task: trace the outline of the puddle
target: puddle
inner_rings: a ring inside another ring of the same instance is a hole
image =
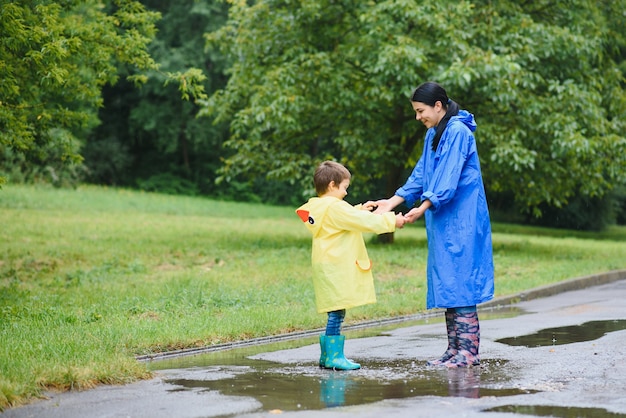
[[[362,365],[362,369],[348,372],[319,369],[314,362],[284,364],[253,358],[258,354],[298,348],[318,344],[319,333],[313,332],[297,339],[279,339],[271,343],[253,344],[190,355],[174,356],[149,362],[151,370],[185,369],[166,382],[172,386],[171,392],[188,391],[216,391],[223,395],[253,398],[262,404],[262,411],[279,411],[318,410],[339,406],[361,405],[388,399],[396,399],[426,396],[476,398],[484,397],[503,397],[537,392],[513,388],[514,370],[505,360],[485,359],[478,368],[454,369],[426,367],[424,362],[410,359],[380,361],[354,358]],[[347,329],[345,333],[349,339],[373,336],[384,336],[390,331],[402,327],[443,322],[443,314],[432,317],[398,323]],[[522,311],[514,309],[493,309],[480,315],[494,317],[507,317],[521,315]]]
[[[543,329],[534,334],[524,336],[504,338],[495,341],[501,343],[513,346],[521,346],[534,347],[560,345],[594,340],[599,338],[610,332],[618,331],[626,329],[626,320],[609,320],[605,321],[593,321],[578,325]]]
[[[206,369],[206,380],[201,379],[197,369],[193,379],[174,379],[166,382],[178,387],[174,391],[204,389],[210,391],[217,391],[226,396],[242,396],[253,397],[262,404],[265,411],[278,410],[284,411],[317,410],[339,406],[361,405],[388,399],[396,399],[423,396],[457,397],[476,398],[487,396],[510,396],[535,392],[502,386],[502,380],[508,380],[502,370],[503,362],[492,360],[478,367],[462,369],[428,368],[410,360],[377,362],[361,361],[362,370],[346,372],[320,369],[310,365],[286,365],[263,361],[251,361],[255,366],[217,366]],[[218,373],[223,377],[215,381],[210,377]],[[224,379],[224,374],[232,376]]]
[[[601,418],[626,418],[626,414],[613,413],[601,408],[588,408],[566,407],[551,406],[531,405],[506,405],[484,410],[484,412],[499,412],[538,416],[546,416],[560,418],[596,417]]]

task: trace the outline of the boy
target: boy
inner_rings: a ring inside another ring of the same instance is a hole
[[[318,166],[314,175],[314,183],[317,195],[295,211],[313,235],[312,250],[313,282],[316,300],[316,306],[319,313],[328,312],[328,320],[325,334],[320,336],[321,357],[319,363],[321,367],[343,370],[352,370],[360,368],[359,364],[346,359],[343,352],[345,336],[340,335],[341,325],[345,316],[346,309],[376,302],[373,278],[371,270],[372,264],[368,256],[362,233],[369,232],[378,234],[393,232],[404,225],[404,217],[401,213],[395,214],[391,212],[376,214],[361,208],[361,205],[353,206],[343,200],[350,184],[351,174],[343,165],[332,161],[325,161]]]

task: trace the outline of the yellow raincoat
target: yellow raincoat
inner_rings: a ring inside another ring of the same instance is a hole
[[[362,233],[367,232],[381,234],[395,231],[395,214],[391,212],[380,215],[360,209],[361,205],[353,206],[341,199],[330,196],[312,198],[295,211],[313,235],[312,250],[313,281],[317,311],[320,313],[355,307],[376,302],[376,297],[371,269],[372,265],[368,255]]]

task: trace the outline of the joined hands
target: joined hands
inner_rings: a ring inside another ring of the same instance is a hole
[[[423,204],[418,207],[412,209],[404,215],[400,212],[396,213],[396,228],[402,228],[406,222],[413,223],[423,216],[425,211],[431,204],[425,205]],[[375,201],[368,201],[363,204],[363,208],[377,214],[389,212],[395,207],[387,198]]]

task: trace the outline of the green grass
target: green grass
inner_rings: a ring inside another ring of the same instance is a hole
[[[200,198],[178,197],[96,187],[62,190],[43,187],[6,185],[0,192],[0,409],[23,403],[49,389],[88,388],[98,384],[122,383],[151,376],[146,366],[133,358],[139,355],[323,327],[326,317],[316,313],[310,277],[310,236],[291,208],[216,201]],[[495,224],[493,237],[497,296],[511,295],[530,288],[599,272],[626,268],[626,227],[616,227],[599,234]],[[394,246],[377,244],[372,236],[367,236],[370,255],[374,261],[378,303],[348,311],[346,323],[418,313],[425,310],[425,282],[426,240],[423,225],[416,223],[398,232]]]

